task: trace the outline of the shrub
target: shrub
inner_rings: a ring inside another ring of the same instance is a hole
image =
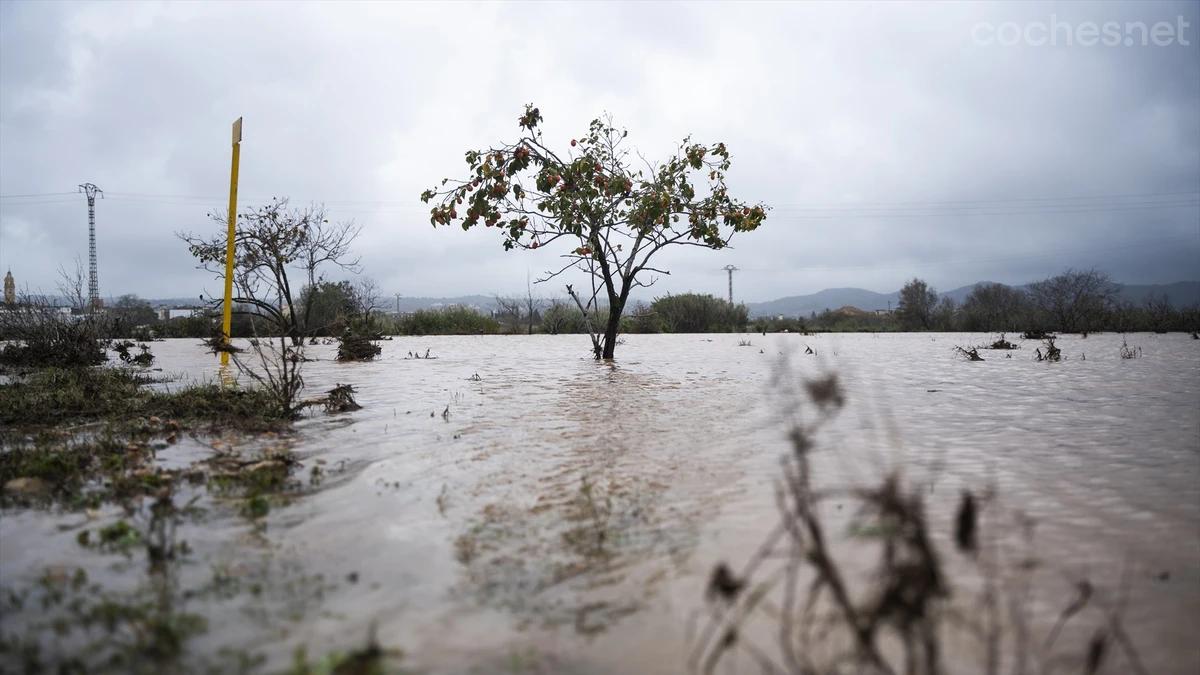
[[[410,335],[493,334],[499,332],[500,326],[497,320],[484,316],[472,308],[458,305],[437,309],[419,310],[403,318],[399,326],[401,334]]]
[[[31,367],[57,366],[64,367],[82,367],[95,365],[106,361],[103,340],[107,337],[106,322],[102,317],[91,315],[82,316],[59,313],[58,309],[42,301],[31,301],[12,306],[0,312],[0,339],[11,341],[0,352],[0,364],[12,366]]]
[[[337,361],[353,361],[370,360],[381,353],[381,347],[373,342],[371,336],[353,334],[347,331],[339,339],[339,344],[337,354]]]

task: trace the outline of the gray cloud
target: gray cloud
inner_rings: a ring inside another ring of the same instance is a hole
[[[738,195],[776,206],[765,227],[718,253],[687,249],[666,257],[673,275],[659,280],[659,291],[724,291],[723,264],[738,265],[737,295],[751,301],[848,285],[891,291],[915,274],[944,289],[983,279],[1021,283],[1071,266],[1100,266],[1121,280],[1140,283],[1200,278],[1200,15],[1196,3],[998,4],[517,4],[519,5],[0,3],[0,194],[70,193],[79,182],[94,181],[108,192],[98,208],[101,289],[107,295],[190,296],[219,286],[194,266],[173,232],[212,228],[204,213],[223,208],[228,179],[229,123],[246,116],[241,188],[243,206],[278,196],[325,202],[334,218],[353,218],[365,227],[359,246],[367,271],[390,293],[437,295],[515,291],[555,262],[545,253],[504,253],[490,231],[433,230],[417,194],[444,176],[461,172],[463,150],[515,135],[515,117],[529,100],[542,107],[548,137],[563,144],[598,114],[610,111],[648,157],[662,156],[684,135],[727,142],[735,155],[731,180]],[[0,263],[31,288],[53,288],[56,267],[86,253],[86,210],[82,195],[0,199]],[[980,46],[971,35],[978,23],[1049,21],[1188,21],[1190,47]]]

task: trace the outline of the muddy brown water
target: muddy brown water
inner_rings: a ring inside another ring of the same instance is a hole
[[[1200,649],[1193,633],[1200,620],[1200,342],[1179,334],[1126,336],[1144,356],[1122,361],[1119,335],[1064,336],[1065,363],[1034,363],[1032,341],[1012,353],[984,351],[984,363],[956,358],[952,346],[989,343],[995,336],[954,334],[844,335],[630,335],[612,367],[589,359],[586,336],[405,337],[383,342],[383,356],[370,363],[336,364],[332,346],[310,346],[303,372],[310,392],[351,382],[364,409],[351,414],[306,417],[290,439],[228,439],[233,445],[275,443],[289,446],[302,457],[301,478],[320,465],[325,477],[257,523],[217,509],[180,527],[192,550],[181,575],[199,584],[217,575],[251,581],[255,592],[192,600],[188,609],[208,617],[208,629],[188,646],[190,656],[226,648],[264,655],[267,669],[285,667],[299,644],[311,654],[360,646],[372,631],[382,645],[405,650],[404,666],[427,672],[681,672],[709,570],[720,560],[739,568],[776,521],[773,481],[787,444],[778,414],[781,354],[790,354],[791,378],[836,370],[847,391],[847,406],[821,437],[821,480],[829,484],[870,483],[892,466],[926,487],[932,522],[944,547],[960,489],[994,485],[1006,506],[1035,518],[1039,582],[1049,595],[1046,606],[1069,596],[1071,579],[1087,576],[1100,586],[1128,588],[1125,624],[1151,672],[1200,672]],[[31,583],[49,567],[85,567],[92,579],[117,587],[134,585],[144,566],[136,560],[80,549],[73,538],[85,515],[9,509],[0,520],[0,586],[7,590]],[[153,343],[158,367],[184,381],[216,379],[219,367],[194,339]],[[159,453],[161,461],[185,463],[208,451],[189,440]],[[2,618],[6,633],[33,619],[27,611]],[[93,524],[119,517],[119,508],[108,507]],[[955,672],[977,671],[964,661]]]

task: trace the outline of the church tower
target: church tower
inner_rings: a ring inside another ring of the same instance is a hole
[[[4,279],[4,285],[3,289],[4,295],[4,300],[5,304],[12,305],[16,303],[15,281],[9,269]]]

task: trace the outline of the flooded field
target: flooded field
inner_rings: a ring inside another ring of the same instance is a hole
[[[961,489],[995,490],[1002,505],[1035,521],[1039,623],[1052,618],[1077,577],[1125,591],[1124,624],[1150,673],[1200,671],[1200,647],[1192,635],[1200,616],[1200,343],[1183,334],[1126,336],[1142,358],[1120,359],[1121,335],[1064,336],[1062,363],[1035,363],[1033,341],[1012,352],[982,351],[985,362],[966,362],[952,347],[990,342],[995,336],[954,334],[844,335],[629,335],[614,367],[591,360],[586,336],[404,337],[383,343],[383,356],[371,363],[333,362],[333,346],[309,346],[302,374],[312,392],[353,383],[362,411],[304,418],[290,435],[185,439],[158,452],[158,462],[185,464],[217,448],[278,443],[299,455],[298,488],[257,518],[202,500],[204,511],[179,523],[175,537],[189,548],[168,589],[178,612],[204,620],[187,644],[185,661],[219,670],[286,670],[301,646],[309,656],[359,648],[373,636],[384,649],[404,651],[398,662],[414,672],[670,673],[685,671],[710,572],[718,561],[740,567],[775,524],[778,459],[789,451],[775,378],[837,372],[846,390],[846,406],[819,438],[819,483],[830,485],[875,483],[891,468],[902,466],[905,480],[925,486],[932,530],[946,543]],[[93,513],[7,509],[0,520],[0,591],[12,596],[50,576],[86,572],[87,583],[134,592],[147,575],[143,558],[80,546],[78,532],[118,520],[122,510],[112,505]],[[153,343],[157,367],[181,381],[212,381],[219,376],[216,359],[192,339]],[[38,625],[46,614],[38,603],[8,606],[0,622],[4,635],[30,635],[49,649],[72,648]],[[736,672],[758,672],[748,661]]]

